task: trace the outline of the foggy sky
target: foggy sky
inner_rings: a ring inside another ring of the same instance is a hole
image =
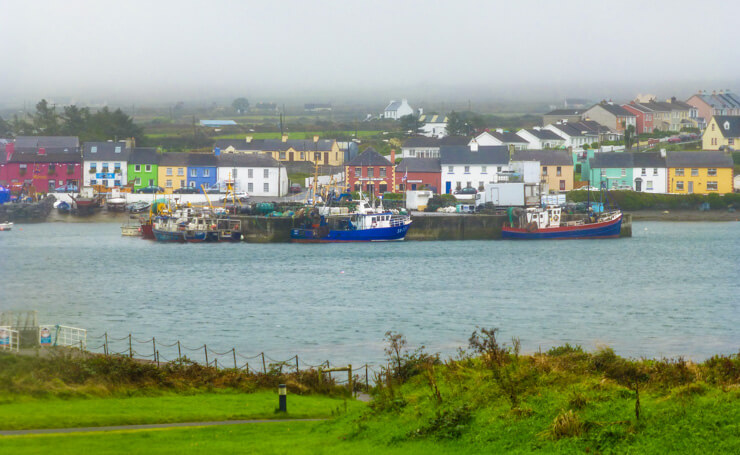
[[[736,2],[710,1],[503,1],[288,1],[166,0],[88,1],[0,0],[0,104],[47,97],[96,98],[143,103],[166,99],[201,99],[236,96],[258,99],[296,97],[319,102],[346,99],[433,97],[452,100],[476,97],[483,99],[553,99],[567,96],[628,97],[647,92],[664,97],[676,94],[685,97],[699,89],[740,89],[740,53],[736,45],[736,22],[740,8]]]

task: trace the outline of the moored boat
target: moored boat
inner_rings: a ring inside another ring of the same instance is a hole
[[[13,223],[11,222],[3,222],[5,223],[0,223],[0,231],[9,231],[12,229],[13,225]]]
[[[131,236],[136,237],[141,236],[141,222],[132,222],[139,219],[134,216],[132,216],[128,221],[121,226],[122,236]]]
[[[508,223],[502,227],[502,238],[507,239],[574,239],[597,238],[618,238],[621,230],[622,214],[620,210],[614,210],[597,214],[589,213],[585,219],[573,221],[563,222],[561,218],[563,210],[558,206],[549,206],[545,208],[529,208],[518,214],[514,222],[514,211],[510,209]]]
[[[143,201],[137,201],[139,202],[134,202],[126,206],[126,208],[129,212],[134,213],[139,213],[149,209],[151,206],[151,204],[147,202]]]

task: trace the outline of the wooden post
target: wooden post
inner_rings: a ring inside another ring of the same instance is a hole
[[[81,339],[79,342],[80,351],[83,352],[83,343]]]
[[[248,361],[245,365],[245,367],[247,374],[250,374],[250,371]]]
[[[368,366],[369,365],[365,364],[365,377],[366,389],[366,393],[369,393],[369,389],[368,370]]]
[[[177,343],[178,351],[178,360],[182,358],[181,351],[180,341],[178,339]]]
[[[207,346],[208,345],[204,344],[205,362],[206,367],[207,366],[209,365],[207,353]]]
[[[155,351],[155,355],[158,368],[159,367],[160,367],[159,355],[158,351]]]
[[[263,373],[265,374],[267,373],[266,368],[265,355],[263,351],[261,354],[262,358],[263,368]]]
[[[214,365],[216,369],[218,369],[217,358],[215,358],[214,361]]]
[[[350,364],[348,364],[348,383],[351,396],[352,394],[353,396],[352,375],[352,365]]]
[[[296,374],[300,373],[299,372],[299,362],[298,355],[295,356],[296,368]]]
[[[318,367],[318,382],[321,386],[323,378],[322,369],[321,367]]]
[[[156,360],[157,350],[156,351],[156,346],[155,337],[152,338],[153,348],[153,354],[154,360]]]
[[[104,346],[104,352],[106,356],[109,354],[108,343],[107,332],[105,332],[104,337],[105,337]]]
[[[236,359],[235,348],[232,348],[232,351],[234,363],[234,369],[237,369],[237,364]]]
[[[132,336],[133,335],[129,334],[129,357],[131,358],[133,357],[132,342]]]

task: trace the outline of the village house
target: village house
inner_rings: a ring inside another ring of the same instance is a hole
[[[395,192],[398,187],[398,183],[393,163],[395,162],[395,150],[391,150],[390,161],[385,157],[381,155],[373,148],[369,147],[352,160],[345,165],[345,173],[348,186],[352,191],[362,191],[370,195],[378,196],[386,192]]]
[[[392,100],[386,107],[382,115],[383,118],[397,120],[404,116],[413,114],[414,112],[410,105],[408,104],[407,99],[403,99],[400,101]]]
[[[192,188],[196,188],[202,192],[202,187],[209,188],[216,186],[218,179],[218,159],[214,154],[206,153],[188,153],[187,185]]]
[[[419,118],[419,122],[421,125],[420,130],[420,134],[429,137],[435,137],[439,138],[447,136],[447,125],[448,119],[446,115],[430,114],[431,115],[424,114],[420,114]]]
[[[639,103],[639,105],[649,110],[653,113],[653,124],[654,130],[679,132],[684,128],[698,128],[698,110],[689,104],[679,101],[674,97],[665,102],[661,102],[653,100],[643,103]]]
[[[105,142],[86,142],[83,146],[83,163],[85,171],[83,174],[84,186],[90,186],[94,185],[106,188],[119,188],[128,184],[128,163],[130,155],[130,149],[125,141],[116,142],[110,141]]]
[[[43,148],[46,153],[75,153],[80,157],[79,142],[79,138],[75,136],[18,136],[14,141],[14,151],[18,153],[27,153],[36,154],[38,150]]]
[[[589,158],[589,173],[586,177],[592,187],[609,189],[632,189],[633,181],[633,177],[634,161],[631,153],[617,152],[607,152],[603,153],[597,153],[591,158]]]
[[[251,136],[246,136],[245,140],[225,139],[217,140],[214,148],[223,153],[233,153],[266,154],[281,162],[307,162],[335,166],[341,166],[344,161],[344,153],[340,148],[336,140],[332,139],[325,139],[321,140],[318,136],[314,136],[313,140],[309,139],[301,140],[290,140],[286,134],[279,139],[255,139]]]
[[[401,148],[401,158],[439,158],[440,154],[440,147],[445,146],[467,145],[470,141],[470,138],[462,136],[448,136],[440,138],[419,136],[406,139]]]
[[[513,132],[505,131],[502,129],[496,129],[495,131],[485,132],[481,135],[486,135],[482,139],[483,143],[479,142],[477,137],[476,140],[479,146],[483,145],[504,146],[513,146],[515,150],[524,150],[529,148],[530,144],[527,140]]]
[[[537,150],[548,149],[552,149],[564,147],[565,143],[565,139],[559,136],[552,131],[539,127],[535,127],[530,129],[522,129],[515,133],[529,143],[529,148]]]
[[[706,91],[700,91],[696,94],[691,96],[686,103],[696,108],[698,119],[706,125],[713,116],[740,116],[740,97],[728,90],[725,91],[721,90],[719,92],[714,91],[710,94]]]
[[[512,157],[512,161],[535,161],[539,162],[542,188],[542,194],[562,192],[573,190],[574,174],[574,167],[572,157],[570,153],[564,150],[525,150],[515,152]]]
[[[637,192],[641,192],[662,194],[667,192],[667,169],[666,165],[665,152],[655,152],[631,153],[633,160],[633,179],[632,189]]]
[[[564,139],[564,147],[575,149],[588,148],[592,143],[599,142],[599,134],[582,122],[571,123],[569,122],[559,122],[554,124],[550,124],[544,127],[545,130],[551,131],[560,137]]]
[[[509,148],[505,146],[481,146],[474,142],[469,146],[445,146],[440,149],[441,183],[444,194],[451,194],[463,188],[475,188],[482,192],[486,183],[494,183],[497,174],[509,170]]]
[[[604,101],[593,106],[583,113],[583,118],[592,120],[618,133],[623,133],[629,126],[633,126],[636,130],[636,116],[631,112],[618,105],[616,105],[610,101]]]
[[[723,152],[706,151],[698,152],[668,152],[666,156],[668,183],[668,192],[674,194],[708,194],[712,193],[723,194],[733,192],[733,160],[731,156]]]
[[[217,157],[218,177],[218,184],[222,189],[230,185],[236,191],[245,191],[251,196],[285,196],[288,192],[288,180],[286,168],[269,155],[253,154],[222,154]]]
[[[145,187],[158,186],[158,166],[161,155],[157,152],[156,148],[134,147],[129,155],[128,168],[127,177],[128,175],[128,184],[133,186],[134,192]]]
[[[581,120],[583,113],[586,109],[557,109],[547,113],[543,115],[543,126],[564,121],[571,122],[577,122]]]
[[[174,190],[187,187],[187,176],[188,154],[184,153],[161,153],[158,169],[158,180],[159,184],[164,190],[164,194],[171,194]]]
[[[43,147],[39,147],[35,152],[31,152],[27,147],[22,154],[15,150],[15,144],[10,143],[6,145],[6,161],[2,166],[2,172],[0,172],[0,179],[7,185],[16,186],[31,184],[36,192],[54,192],[55,188],[67,185],[78,188],[82,180],[82,168],[81,157],[77,148],[72,152],[51,148],[53,151],[49,152]]]
[[[740,148],[740,116],[726,116],[716,115],[711,118],[702,136],[702,148],[705,150],[735,150]]]
[[[429,189],[438,194],[441,187],[441,170],[439,158],[405,158],[396,166],[395,171],[397,178],[399,191]]]
[[[652,133],[654,129],[653,116],[653,110],[637,102],[634,101],[628,104],[623,104],[622,107],[635,115],[636,119],[636,130],[637,134]]]

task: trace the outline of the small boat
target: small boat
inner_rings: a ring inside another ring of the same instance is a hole
[[[139,213],[149,209],[151,205],[150,203],[142,201],[138,201],[140,202],[134,202],[126,206],[126,208],[129,212],[134,213]]]
[[[63,213],[64,214],[69,213],[71,209],[71,205],[68,202],[64,201],[58,201],[54,203],[54,207],[58,210],[59,213]]]
[[[106,208],[110,211],[121,211],[125,210],[126,206],[126,199],[123,197],[116,197],[112,198],[106,200]]]
[[[3,222],[5,223],[0,223],[0,231],[9,231],[12,229],[13,225],[13,223],[11,222]]]
[[[132,216],[128,222],[124,223],[121,227],[122,236],[129,236],[136,237],[141,236],[142,231],[140,222],[132,222],[132,220],[138,220],[137,217]]]
[[[403,240],[412,222],[410,216],[395,214],[390,211],[383,210],[382,203],[378,210],[370,206],[366,199],[360,199],[357,211],[348,217],[340,217],[334,221],[332,227],[324,215],[320,215],[315,208],[309,213],[308,218],[303,227],[291,230],[291,241],[297,243],[325,243],[391,241]]]
[[[589,213],[586,219],[565,222],[561,221],[562,209],[558,206],[548,206],[544,208],[529,208],[518,213],[513,209],[509,209],[509,222],[502,227],[502,238],[507,239],[574,239],[597,238],[616,238],[620,236],[621,228],[622,214],[620,210],[614,210],[597,214]],[[516,214],[516,222],[513,220]]]

